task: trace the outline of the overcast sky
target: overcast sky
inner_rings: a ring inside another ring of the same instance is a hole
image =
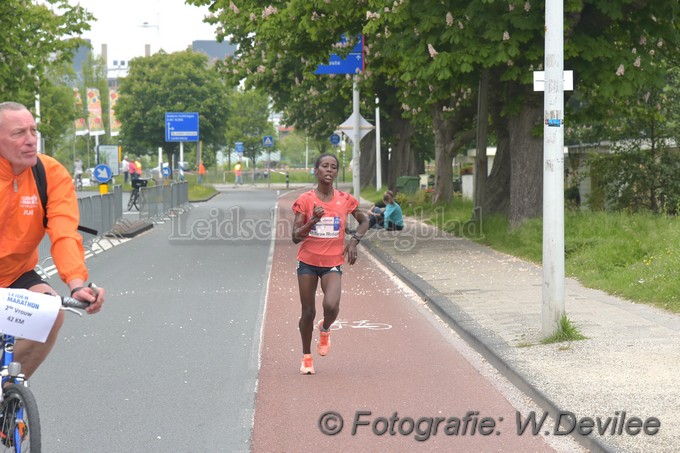
[[[107,44],[109,65],[114,60],[128,61],[132,58],[144,55],[145,44],[150,44],[152,54],[162,47],[168,53],[186,49],[195,40],[215,40],[214,28],[202,22],[203,17],[208,13],[207,7],[197,7],[185,4],[183,0],[69,0],[70,4],[79,4],[92,13],[97,20],[91,24],[91,30],[83,34],[83,38],[90,39],[95,53],[101,54],[101,44]]]

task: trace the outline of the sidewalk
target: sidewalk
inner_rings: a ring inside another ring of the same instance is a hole
[[[585,417],[592,419],[592,434],[573,437],[591,451],[670,452],[680,449],[680,425],[676,418],[680,392],[680,317],[648,306],[632,303],[583,286],[569,278],[565,283],[565,303],[568,316],[588,339],[583,341],[541,345],[542,274],[540,266],[497,252],[468,240],[450,236],[422,223],[408,219],[402,233],[371,229],[361,244],[395,272],[467,341],[504,375],[554,417],[561,411],[570,412],[580,421]],[[645,434],[635,417],[653,433],[655,418],[661,423],[656,435]],[[572,420],[565,416],[563,422]]]

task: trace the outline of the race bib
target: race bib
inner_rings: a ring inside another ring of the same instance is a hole
[[[23,289],[0,288],[0,332],[22,338],[44,343],[52,329],[61,305],[61,301],[59,297],[34,292]]]
[[[315,224],[314,228],[310,231],[309,236],[317,237],[322,238],[336,238],[339,236],[340,228],[340,217],[332,217],[323,217]]]

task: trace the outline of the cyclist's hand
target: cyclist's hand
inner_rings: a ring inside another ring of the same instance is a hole
[[[89,287],[83,287],[74,292],[72,296],[73,297],[79,300],[90,303],[90,306],[84,310],[89,314],[94,314],[100,311],[104,302],[105,298],[105,290],[102,288],[98,288],[96,292],[91,288]]]

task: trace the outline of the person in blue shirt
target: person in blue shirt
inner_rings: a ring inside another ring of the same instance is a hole
[[[371,213],[369,219],[369,227],[381,227],[387,230],[392,231],[396,230],[399,231],[403,230],[404,226],[402,209],[395,200],[391,191],[387,191],[382,198],[385,205],[384,211],[381,213]]]
[[[391,193],[386,193],[383,198],[386,205],[383,215],[383,227],[387,230],[393,231],[396,230],[400,231],[404,229],[403,215],[402,210],[398,203],[394,199]]]

